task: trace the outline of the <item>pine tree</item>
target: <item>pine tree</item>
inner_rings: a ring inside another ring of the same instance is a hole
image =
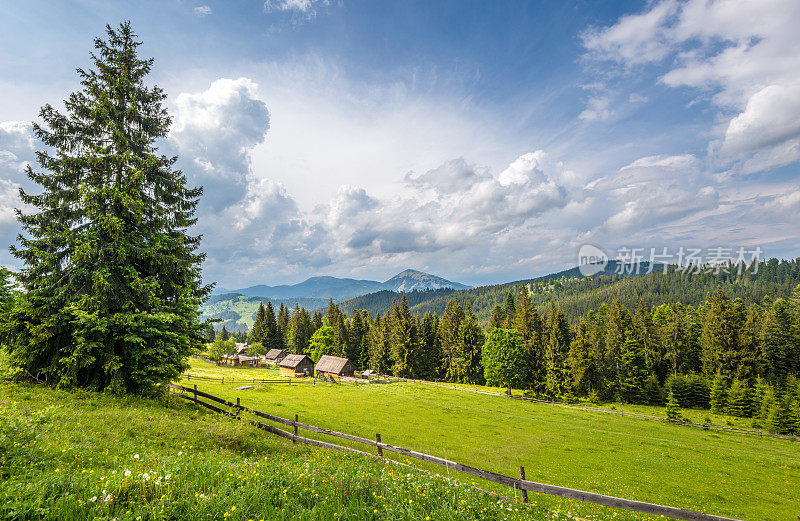
[[[667,400],[666,409],[666,415],[669,420],[680,421],[682,417],[680,409],[679,404],[673,392],[670,390]]]
[[[501,328],[505,325],[506,321],[506,317],[504,309],[501,305],[497,304],[493,310],[490,321],[490,328],[493,329],[497,328]]]
[[[727,386],[725,378],[722,374],[718,373],[714,378],[713,384],[711,389],[710,404],[712,412],[720,414],[726,410],[727,406]]]
[[[267,350],[276,349],[283,349],[284,347],[276,319],[272,304],[269,300],[265,308],[263,334],[261,342]]]
[[[284,348],[287,346],[289,329],[289,315],[288,308],[281,302],[279,307],[279,311],[276,318],[277,322],[277,326],[279,334],[281,340],[281,344]]]
[[[591,344],[585,320],[581,320],[577,328],[577,332],[571,344],[569,352],[568,358],[572,387],[581,395],[587,396],[592,393],[596,369],[594,362],[591,357]]]
[[[266,340],[267,331],[266,328],[267,326],[266,309],[262,301],[261,303],[260,301],[258,310],[257,310],[253,326],[250,333],[250,342],[256,343],[260,343],[263,345]]]
[[[459,350],[460,354],[459,359],[460,363],[457,372],[458,374],[457,381],[465,383],[480,384],[484,382],[483,368],[481,364],[481,351],[485,342],[485,338],[484,334],[471,310],[471,306],[467,305],[464,312],[464,317],[459,329]]]
[[[710,377],[717,372],[727,379],[733,376],[739,364],[739,333],[741,326],[740,317],[729,298],[719,286],[715,293],[709,300],[702,335],[702,350],[703,366],[705,374]]]
[[[404,378],[417,378],[419,374],[419,368],[418,364],[420,352],[420,340],[417,322],[410,312],[405,294],[403,294],[399,305],[394,304],[391,320],[391,330],[390,343],[393,363],[391,372],[396,376]]]
[[[391,351],[389,343],[389,317],[383,317],[378,313],[369,332],[369,367],[380,374],[385,374],[391,368]]]
[[[563,313],[552,301],[548,315],[548,339],[546,355],[547,367],[546,390],[551,397],[558,397],[564,395],[571,389],[570,375],[567,360],[571,340],[569,326]]]
[[[287,347],[292,353],[299,354],[307,354],[309,343],[314,331],[312,322],[305,308],[301,308],[296,303],[294,311],[290,317],[289,322],[289,329],[287,341]]]
[[[27,176],[44,190],[36,196],[20,190],[21,201],[36,211],[17,215],[24,231],[12,253],[25,264],[17,279],[26,292],[10,315],[3,335],[13,364],[32,375],[64,387],[78,387],[145,394],[157,392],[158,384],[170,381],[187,368],[185,358],[203,345],[198,307],[211,289],[200,282],[199,237],[188,236],[187,231],[195,222],[194,213],[202,188],[187,188],[185,176],[173,168],[176,159],[157,155],[156,140],[166,137],[172,120],[162,104],[166,96],[160,88],[144,85],[154,60],[140,58],[136,53],[140,43],[127,22],[116,29],[107,26],[107,40],[94,40],[93,69],[78,69],[82,87],[65,101],[65,115],[46,104],[39,113],[46,126],[33,124],[37,138],[56,152],[41,151],[37,154],[42,173],[27,167]]]
[[[441,319],[439,327],[439,340],[441,344],[442,354],[442,366],[441,373],[446,381],[456,382],[458,373],[458,359],[461,355],[460,350],[460,328],[464,318],[464,311],[462,306],[456,300],[450,300]]]
[[[505,321],[504,327],[508,329],[512,329],[516,327],[515,323],[517,314],[515,300],[512,292],[509,291],[506,298],[506,302],[504,311]]]
[[[223,325],[223,326],[220,333],[220,339],[224,341],[227,341],[230,337],[230,333],[227,331],[226,326]]]
[[[731,385],[727,395],[727,412],[733,416],[740,417],[750,417],[752,413],[752,407],[753,403],[752,394],[752,388],[748,385],[746,381],[735,379]]]

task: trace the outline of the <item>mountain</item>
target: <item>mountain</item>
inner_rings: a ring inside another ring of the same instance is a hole
[[[455,282],[430,274],[415,270],[407,269],[384,282],[327,276],[319,276],[310,278],[298,284],[273,286],[257,285],[235,290],[225,290],[229,294],[238,294],[250,297],[264,297],[270,299],[285,299],[312,298],[342,300],[383,290],[408,292],[418,290],[448,288],[459,289],[468,289],[470,286]]]
[[[256,310],[261,302],[271,301],[276,310],[281,302],[292,308],[296,303],[311,310],[325,306],[330,299],[339,302],[378,292],[393,295],[402,292],[456,291],[471,288],[466,285],[423,272],[409,269],[398,274],[384,282],[327,276],[312,277],[298,284],[273,286],[257,285],[235,290],[220,289],[200,308],[203,318],[217,318],[224,321],[214,326],[220,329],[224,324],[230,332],[252,326]]]
[[[469,289],[471,287],[457,282],[453,282],[440,277],[412,269],[408,269],[396,275],[382,284],[381,290],[400,292],[407,292],[451,288],[457,290]]]

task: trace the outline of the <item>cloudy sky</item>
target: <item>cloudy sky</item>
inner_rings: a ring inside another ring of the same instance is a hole
[[[229,289],[257,283],[291,283],[322,274],[383,280],[405,268],[416,268],[474,285],[525,278],[574,266],[580,245],[594,243],[613,255],[621,248],[669,248],[758,248],[771,258],[800,256],[800,4],[797,0],[710,0],[514,2],[323,0],[101,2],[97,0],[59,2],[29,0],[4,5],[0,29],[0,243],[11,244],[19,231],[14,216],[19,185],[28,186],[22,170],[39,146],[29,127],[44,102],[56,105],[78,86],[74,68],[88,66],[92,40],[106,25],[130,19],[143,42],[142,53],[157,59],[151,80],[165,89],[175,123],[160,149],[176,155],[192,183],[205,186],[197,228],[208,256],[204,277]],[[5,248],[0,249],[0,264],[18,267]]]

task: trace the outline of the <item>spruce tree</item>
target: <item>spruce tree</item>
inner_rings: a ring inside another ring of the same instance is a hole
[[[669,420],[680,421],[682,418],[679,403],[671,389],[667,398],[666,411],[666,415]]]
[[[159,384],[170,381],[188,367],[184,359],[203,344],[198,308],[211,288],[200,284],[200,265],[204,256],[196,251],[200,238],[186,233],[195,222],[194,213],[202,188],[187,188],[185,176],[173,167],[177,159],[157,154],[156,141],[166,136],[172,119],[163,105],[166,96],[160,88],[144,84],[154,60],[138,57],[140,43],[127,22],[114,29],[107,27],[107,40],[95,38],[91,69],[77,69],[82,88],[65,99],[65,115],[48,104],[39,111],[44,124],[33,123],[37,138],[55,152],[38,151],[39,172],[28,166],[27,176],[43,190],[35,195],[20,189],[21,202],[34,209],[31,213],[17,212],[23,231],[12,252],[24,265],[17,279],[27,293],[9,316],[4,338],[16,366],[40,379],[62,386],[147,394],[157,392]]]

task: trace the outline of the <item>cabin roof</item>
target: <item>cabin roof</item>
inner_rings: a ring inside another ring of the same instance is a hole
[[[277,364],[281,367],[290,368],[295,368],[299,365],[306,362],[313,365],[313,361],[306,355],[296,354],[289,354],[280,362]]]
[[[315,370],[325,372],[337,374],[344,372],[353,372],[355,368],[349,359],[345,358],[327,355],[323,355],[315,366]]]
[[[269,360],[273,360],[279,357],[284,351],[280,349],[271,349],[266,353],[265,358]]]

